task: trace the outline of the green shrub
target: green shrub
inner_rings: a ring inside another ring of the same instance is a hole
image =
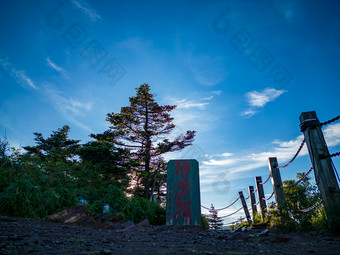
[[[201,215],[201,220],[203,229],[205,230],[209,230],[210,226],[209,228],[209,223],[207,218],[203,215]]]

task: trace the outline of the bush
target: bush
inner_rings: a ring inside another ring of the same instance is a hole
[[[145,219],[148,219],[151,225],[164,225],[166,220],[165,219],[166,211],[165,213],[165,208],[160,207],[159,205],[141,197],[134,197],[130,199],[129,200],[124,209],[124,213],[126,218],[126,220],[130,220],[136,223],[140,222]]]

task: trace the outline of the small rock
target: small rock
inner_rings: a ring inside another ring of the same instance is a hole
[[[137,224],[138,227],[148,227],[149,226],[149,222],[148,219],[146,219]]]
[[[250,238],[249,235],[241,232],[236,232],[238,233],[234,233],[230,238],[230,240],[233,240],[246,241]]]
[[[122,224],[123,229],[124,228],[127,228],[133,225],[135,225],[132,221],[128,221]]]
[[[102,254],[111,254],[112,252],[112,251],[108,249],[104,249],[99,253]]]
[[[258,236],[263,236],[268,234],[269,232],[269,230],[267,229],[263,230],[262,232],[258,233]]]
[[[288,242],[292,240],[293,238],[292,236],[281,234],[283,235],[278,235],[274,238],[278,241],[281,242]]]

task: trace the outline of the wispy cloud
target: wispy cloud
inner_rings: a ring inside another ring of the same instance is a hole
[[[35,85],[35,84],[30,77],[28,77],[25,70],[19,70],[14,67],[9,61],[8,58],[0,58],[0,64],[5,70],[9,72],[9,73],[18,83],[22,85],[27,84],[32,88],[36,90],[39,88]]]
[[[86,1],[82,0],[71,0],[71,1],[75,7],[79,9],[81,11],[93,21],[97,21],[97,20],[101,19],[101,17]]]
[[[243,116],[247,117],[251,117],[255,115],[258,111],[256,109],[264,107],[267,103],[275,100],[281,95],[287,91],[283,90],[279,90],[272,88],[267,88],[261,91],[251,91],[245,94],[248,102],[248,104],[252,107],[241,113]]]
[[[223,90],[219,90],[215,91],[211,91],[212,94],[221,95],[222,91]]]
[[[212,57],[208,55],[192,55],[192,54],[187,57],[190,70],[194,75],[196,81],[204,85],[213,86],[217,84],[222,82],[227,77],[228,73],[224,66],[222,57]]]
[[[292,22],[299,14],[300,9],[298,5],[299,5],[299,1],[278,1],[276,3],[277,9],[278,9],[280,14],[289,22]]]
[[[59,66],[55,63],[48,57],[46,59],[48,67],[49,66],[61,74],[64,78],[69,79],[69,77],[67,73],[63,68]]]
[[[53,88],[51,84],[45,84],[45,88],[44,93],[49,100],[57,111],[64,115],[64,117],[76,125],[88,131],[92,130],[87,126],[78,120],[78,117],[85,116],[88,111],[92,110],[92,102],[82,102],[67,96],[62,92],[54,88]]]
[[[239,153],[232,154],[228,152],[214,156],[209,160],[203,162],[204,167],[203,175],[210,175],[216,176],[216,167],[220,169],[222,167],[232,169],[229,176],[229,179],[233,179],[242,178],[242,173],[260,168],[261,167],[267,166],[267,161],[269,157],[277,157],[280,165],[285,163],[293,157],[301,144],[304,137],[302,134],[293,139],[288,141],[275,140],[271,143],[277,146],[272,149],[273,150],[246,154],[237,154]],[[340,122],[326,127],[323,131],[326,142],[329,148],[330,147],[340,146]],[[298,157],[303,156],[308,154],[307,146],[305,145],[298,156]],[[209,181],[213,184],[213,178]]]
[[[204,109],[210,103],[199,100],[195,100],[179,99],[181,100],[176,100],[175,103],[177,105],[177,109],[186,109],[195,108]],[[210,100],[209,98],[208,100]]]

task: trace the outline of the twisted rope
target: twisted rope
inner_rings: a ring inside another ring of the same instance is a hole
[[[202,205],[200,206],[205,209],[209,210],[211,209],[206,207]]]
[[[292,163],[301,151],[305,143],[305,139],[304,138],[298,150],[291,160],[284,165],[280,166],[275,167],[277,168],[283,168],[287,166]]]
[[[305,213],[306,213],[312,210],[318,206],[318,205],[322,203],[322,202],[319,201],[317,202],[312,206],[308,208],[301,210],[295,210],[292,212],[297,212],[300,213],[298,212]]]
[[[340,119],[340,115],[332,119],[325,122],[321,123],[320,124],[321,127],[325,125],[327,125]]]
[[[330,157],[340,156],[340,152],[335,153],[331,154],[327,157],[329,157],[332,158]]]
[[[274,194],[274,190],[271,195],[267,198],[261,198],[264,200],[269,200]]]
[[[243,209],[243,207],[240,208],[236,211],[228,215],[220,217],[221,218],[225,218],[233,215]]]
[[[227,206],[223,208],[217,209],[214,210],[218,211],[224,210],[230,207],[236,203],[240,198],[239,196],[234,202]]]
[[[302,176],[299,180],[292,184],[287,186],[283,186],[280,188],[288,188],[296,186],[296,185],[306,178],[309,173],[313,170],[313,166],[310,166],[312,167],[308,170],[306,174]]]
[[[270,173],[268,177],[264,182],[258,183],[262,185],[266,183],[266,181],[267,183],[271,176]]]

